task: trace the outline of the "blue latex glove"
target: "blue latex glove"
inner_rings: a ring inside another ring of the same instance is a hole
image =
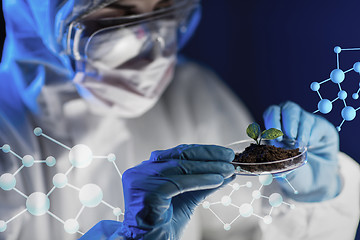
[[[287,102],[278,106],[270,106],[263,114],[266,129],[271,128],[276,128],[282,130],[285,136],[291,139],[296,139],[303,142],[308,146],[308,163],[302,167],[287,175],[287,178],[299,193],[295,194],[292,188],[286,183],[284,179],[279,180],[281,186],[287,195],[298,201],[312,202],[321,201],[333,198],[339,194],[341,187],[340,178],[338,172],[338,164],[337,155],[339,151],[339,138],[335,127],[322,117],[306,112],[298,105],[292,102]]]
[[[124,222],[106,221],[101,221],[80,239],[155,239],[159,240],[166,239],[179,239],[184,228],[198,204],[207,196],[223,185],[228,183],[235,178],[234,174],[234,167],[230,163],[234,158],[234,152],[230,149],[218,146],[210,145],[180,145],[171,149],[160,151],[154,151],[151,155],[150,159],[133,168],[128,169],[123,175],[123,183],[125,203],[125,213]]]

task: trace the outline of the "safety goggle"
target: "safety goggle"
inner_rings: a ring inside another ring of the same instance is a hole
[[[67,32],[66,49],[67,54],[71,56],[76,60],[91,60],[92,58],[91,52],[99,43],[99,42],[108,40],[109,36],[116,36],[120,41],[122,36],[121,32],[132,31],[139,37],[150,36],[158,30],[155,22],[166,21],[175,23],[176,33],[176,39],[178,48],[184,44],[192,33],[199,20],[200,5],[198,0],[177,0],[172,6],[156,10],[152,12],[142,14],[125,16],[117,18],[104,18],[93,20],[84,19],[72,22],[69,27],[69,31]],[[160,44],[161,48],[165,48],[168,44],[161,39]],[[159,42],[159,38],[152,39]]]

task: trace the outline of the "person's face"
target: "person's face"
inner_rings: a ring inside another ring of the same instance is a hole
[[[87,16],[86,19],[93,19],[106,18],[126,16],[151,12],[159,9],[168,7],[172,5],[176,0],[119,0]]]

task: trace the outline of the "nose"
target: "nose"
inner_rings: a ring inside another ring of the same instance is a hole
[[[152,58],[154,59],[162,55],[162,53],[165,47],[165,42],[164,38],[157,33],[153,33],[153,35],[152,36],[154,45],[152,51]]]

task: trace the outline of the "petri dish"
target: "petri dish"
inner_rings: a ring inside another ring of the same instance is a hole
[[[249,175],[272,174],[285,173],[296,169],[302,166],[307,163],[307,147],[302,143],[295,140],[285,138],[281,141],[273,140],[262,140],[260,144],[268,145],[272,145],[276,147],[280,147],[286,149],[294,149],[299,148],[299,154],[290,158],[276,160],[270,162],[252,163],[232,162],[235,168],[235,174],[240,175]],[[235,142],[228,145],[225,147],[231,148],[236,154],[244,151],[246,147],[250,146],[251,143],[254,143],[254,140],[250,139]]]

